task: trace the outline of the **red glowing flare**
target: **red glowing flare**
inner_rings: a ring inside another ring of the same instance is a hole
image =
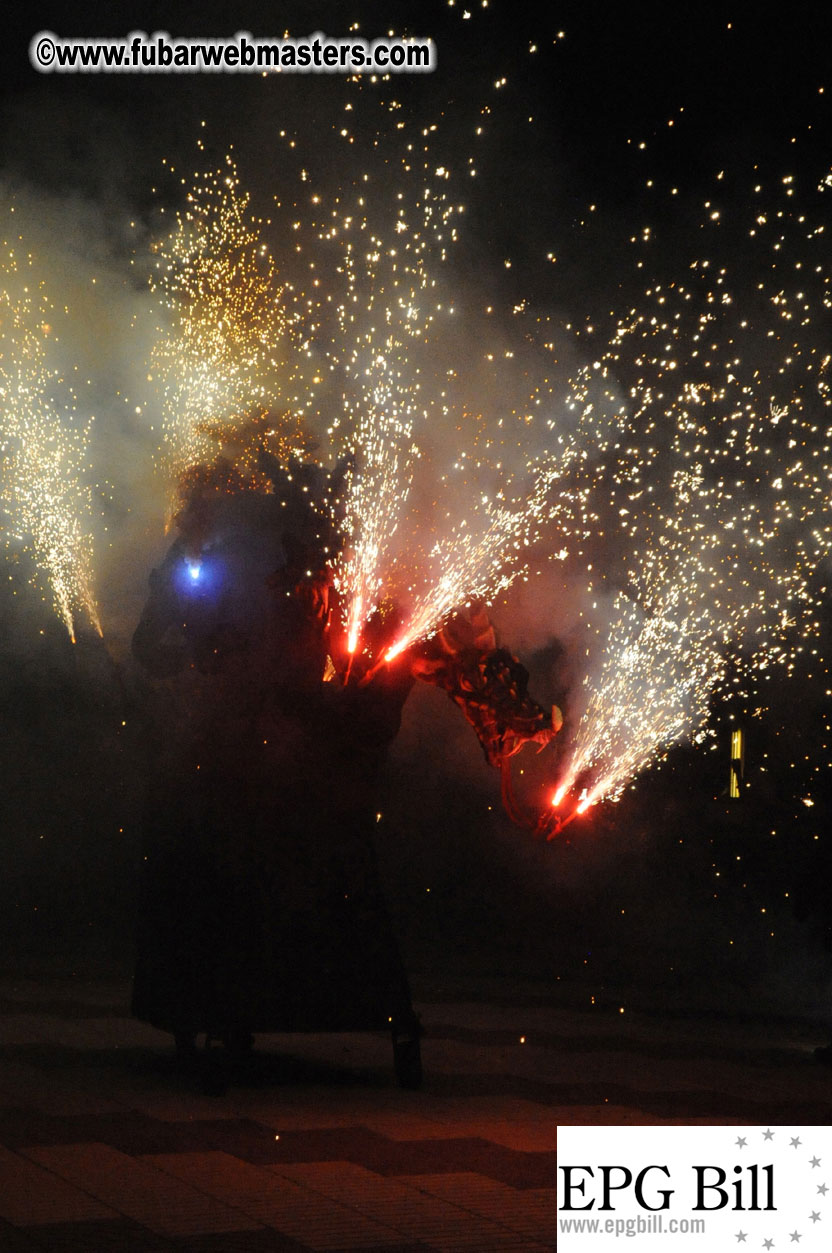
[[[351,656],[355,653],[359,643],[362,618],[363,604],[363,597],[357,596],[354,601],[350,611],[349,620],[347,646],[347,651]]]
[[[558,807],[562,802],[569,790],[569,783],[564,783],[558,787],[553,796],[551,801],[552,807]]]
[[[389,663],[402,653],[407,646],[407,640],[403,639],[392,646],[385,654],[385,661]]]
[[[575,812],[579,815],[584,814],[594,802],[591,797],[585,797],[578,805]]]

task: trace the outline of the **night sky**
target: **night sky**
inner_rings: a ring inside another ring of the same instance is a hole
[[[460,359],[476,359],[492,339],[532,369],[551,338],[564,370],[598,352],[584,329],[639,304],[646,281],[639,257],[663,283],[685,274],[701,246],[731,260],[737,301],[757,310],[760,274],[744,228],[754,186],[792,176],[811,193],[832,167],[832,88],[827,66],[832,22],[824,5],[789,5],[774,19],[731,7],[550,5],[545,20],[507,3],[310,3],[219,5],[137,5],[128,19],[108,5],[34,5],[2,39],[0,145],[4,230],[12,201],[63,328],[59,370],[73,370],[78,413],[97,415],[90,455],[103,644],[87,631],[72,646],[21,543],[9,543],[0,599],[0,759],[2,763],[0,929],[9,965],[55,954],[131,962],[146,742],[146,681],[129,659],[129,642],[152,569],[165,552],[163,493],[152,471],[159,419],[144,381],[155,310],[148,288],[150,247],[176,212],[195,171],[220,165],[230,148],[277,268],[291,279],[301,272],[290,230],[301,170],[329,195],[367,169],[392,198],[397,141],[385,83],[351,91],[337,75],[39,75],[28,65],[27,44],[36,31],[85,36],[164,30],[176,35],[346,34],[355,20],[368,37],[390,30],[434,37],[439,61],[434,74],[398,77],[394,94],[409,125],[438,126],[434,161],[449,165],[465,205],[458,242],[441,268],[442,290],[458,304]],[[829,633],[828,558],[809,573],[818,632],[772,680],[739,683],[733,700],[714,700],[704,745],[679,744],[613,805],[600,805],[549,844],[511,826],[500,810],[499,782],[469,730],[441,694],[422,688],[411,697],[380,801],[379,854],[407,955],[421,971],[525,972],[583,1004],[727,1005],[740,996],[768,1011],[799,1009],[823,1017],[832,918]],[[561,700],[573,732],[580,706],[578,587],[591,561],[604,596],[621,583],[627,541],[596,536],[563,572],[539,557],[544,576],[500,599],[493,614],[506,644],[521,656],[541,701]],[[522,366],[511,364],[495,386],[489,371],[474,372],[470,405],[493,420],[522,385]],[[738,801],[727,799],[730,729],[741,723],[747,729],[746,789]],[[545,804],[552,765],[522,757],[515,779],[528,804]],[[715,242],[703,229],[703,204],[718,194],[725,225]],[[830,352],[829,307],[805,333],[805,342]],[[344,100],[360,96],[349,145],[340,137]],[[614,385],[625,395],[635,368],[624,359]],[[650,226],[649,252],[631,244]],[[477,178],[465,180],[469,153],[475,153]]]

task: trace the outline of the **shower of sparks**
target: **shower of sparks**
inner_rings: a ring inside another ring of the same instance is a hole
[[[451,526],[444,538],[434,543],[421,576],[421,589],[414,597],[400,634],[385,656],[390,662],[406,648],[435,633],[452,611],[477,599],[489,603],[530,570],[529,550],[545,534],[554,531],[562,542],[567,536],[577,547],[589,537],[593,516],[590,489],[595,458],[606,447],[602,430],[589,428],[590,410],[582,412],[580,424],[568,438],[554,441],[556,450],[544,457],[536,457],[527,468],[533,484],[529,495],[508,500],[501,491],[496,499],[484,496],[475,504],[470,516]],[[569,551],[563,547],[549,555],[564,561]]]
[[[447,327],[452,311],[444,308],[427,262],[432,258],[441,262],[457,234],[454,220],[461,211],[444,188],[450,172],[443,167],[433,168],[424,144],[420,186],[414,191],[413,144],[407,143],[398,164],[405,178],[394,199],[395,210],[390,214],[386,196],[375,197],[368,179],[361,179],[344,205],[340,195],[323,219],[318,208],[313,226],[320,244],[336,253],[345,296],[337,303],[335,332],[326,350],[330,368],[342,377],[342,416],[328,430],[334,445],[342,449],[348,461],[340,503],[345,550],[336,570],[336,579],[347,603],[348,650],[356,651],[364,624],[395,587],[399,531],[410,494],[419,449],[413,427],[418,418],[427,421],[437,397],[424,398],[417,359]],[[312,196],[313,205],[322,205],[322,196]]]
[[[637,774],[682,738],[701,735],[714,699],[746,696],[750,678],[767,676],[776,665],[791,674],[799,654],[812,647],[820,599],[826,594],[817,570],[832,548],[829,502],[832,485],[828,338],[832,303],[822,214],[795,203],[796,181],[789,176],[773,189],[754,188],[758,202],[748,229],[757,281],[751,293],[731,289],[731,266],[695,259],[684,282],[647,287],[645,308],[629,313],[627,338],[613,337],[610,353],[622,378],[629,376],[632,413],[626,445],[609,471],[608,519],[623,556],[611,613],[600,663],[596,657],[585,682],[585,707],[553,804],[560,808],[576,789],[579,814],[601,799],[615,800]],[[715,232],[725,216],[707,201],[708,223]]]
[[[278,285],[275,266],[258,232],[262,224],[249,216],[249,196],[241,190],[234,160],[227,156],[224,169],[198,175],[170,235],[156,245],[157,262],[152,288],[161,295],[168,319],[152,353],[151,370],[162,392],[163,462],[175,497],[184,474],[196,466],[209,466],[224,446],[233,446],[236,464],[242,459],[253,474],[256,451],[245,436],[256,425],[261,437],[287,442],[291,449],[302,447],[300,432],[295,430],[296,416],[280,412],[287,376],[284,360],[275,355],[285,348],[292,317],[286,314],[283,289]]]
[[[344,399],[354,432],[350,463],[345,476],[343,499],[343,531],[346,542],[346,555],[338,570],[338,581],[348,600],[348,652],[355,653],[365,621],[378,607],[384,592],[384,575],[391,563],[391,548],[411,486],[413,460],[417,451],[413,443],[413,405],[401,384],[401,375],[390,362],[404,347],[392,330],[387,336],[383,351],[377,351],[372,343],[365,345],[369,360],[363,371],[356,368],[363,354],[356,348],[350,365],[358,396]]]
[[[691,234],[699,252],[672,281],[653,279],[625,315],[610,314],[607,337],[594,324],[554,328],[543,318],[532,329],[524,302],[514,309],[526,358],[518,375],[508,351],[480,326],[459,328],[444,262],[458,238],[461,174],[474,175],[471,156],[455,165],[436,158],[437,127],[414,128],[395,99],[381,93],[371,99],[394,119],[369,147],[367,169],[339,188],[301,168],[299,191],[290,205],[294,265],[291,319],[234,170],[198,181],[172,235],[161,247],[157,287],[165,296],[174,327],[157,348],[154,367],[164,383],[168,462],[175,478],[216,455],[219,438],[239,445],[251,414],[276,409],[280,369],[298,392],[285,402],[296,424],[293,448],[325,413],[327,434],[316,456],[338,469],[327,498],[309,504],[334,515],[344,541],[333,572],[345,607],[348,652],[360,650],[364,625],[385,603],[398,605],[400,626],[381,659],[389,660],[438,630],[453,611],[474,600],[490,601],[554,557],[588,564],[599,618],[583,691],[583,709],[554,800],[560,806],[570,794],[580,813],[600,799],[612,799],[681,738],[701,736],[715,698],[744,695],[750,679],[779,667],[789,673],[817,627],[817,569],[832,547],[829,507],[831,429],[824,416],[832,402],[824,337],[831,304],[822,212],[801,208],[795,178],[754,190],[745,248],[737,248],[735,221],[722,260],[714,260],[732,216],[713,194]],[[477,413],[467,392],[463,339],[482,346],[475,382],[489,400]],[[567,379],[555,365],[567,331],[584,363]],[[637,272],[650,268],[655,229],[634,236]],[[355,139],[354,107],[367,96],[357,83],[338,137],[349,147]],[[272,356],[281,337],[290,366]],[[280,133],[295,157],[297,140]]]
[[[699,733],[707,718],[712,691],[724,680],[727,663],[719,642],[726,625],[712,614],[708,598],[697,595],[702,568],[699,555],[660,552],[657,560],[646,560],[640,584],[641,602],[619,591],[612,602],[612,624],[606,639],[599,677],[593,682],[587,679],[588,698],[585,712],[576,733],[567,773],[554,795],[553,804],[559,807],[576,782],[588,780],[579,800],[578,813],[601,799],[616,799],[627,784],[655,757],[683,736]]]
[[[496,407],[472,420],[484,428],[478,449],[464,443],[472,421],[453,342],[460,331],[442,271],[466,208],[456,194],[463,178],[476,175],[472,156],[455,168],[435,156],[437,126],[420,127],[403,120],[398,101],[373,97],[371,106],[393,116],[393,127],[377,137],[381,165],[357,175],[346,189],[319,191],[305,168],[286,228],[301,273],[291,287],[292,317],[283,374],[306,388],[289,401],[295,423],[327,412],[326,445],[320,456],[340,468],[337,490],[312,506],[335,514],[344,542],[333,573],[344,602],[349,653],[359,649],[364,625],[385,603],[396,602],[404,625],[387,652],[388,659],[437,630],[452,611],[475,598],[490,601],[529,569],[529,549],[545,536],[558,535],[551,556],[566,557],[566,539],[581,544],[594,520],[590,503],[592,466],[625,412],[595,417],[596,392],[607,375],[579,370],[577,381],[558,393],[548,377],[551,346],[541,347],[522,409],[505,414]],[[273,344],[288,325],[271,262],[248,215],[248,203],[231,162],[227,174],[198,177],[171,236],[158,246],[157,288],[164,296],[173,324],[155,349],[153,369],[162,382],[167,467],[181,491],[225,446],[237,466],[240,436],[253,429],[251,410],[275,404]],[[481,355],[502,387],[502,377],[489,326]],[[454,449],[431,450],[432,432],[461,433]],[[572,412],[564,435],[553,415],[557,397]],[[362,83],[355,82],[346,112],[363,105]],[[481,109],[473,139],[479,143],[492,108]],[[420,470],[424,479],[415,505],[411,498]],[[344,126],[339,137],[351,144],[352,127]],[[291,151],[297,142],[281,133]]]
[[[13,252],[8,250],[3,266],[3,286],[0,290],[0,452],[3,458],[1,499],[8,537],[26,546],[38,571],[48,583],[55,609],[74,643],[78,612],[83,612],[100,635],[101,627],[92,586],[91,492],[83,482],[89,430],[80,431],[72,425],[70,412],[55,403],[49,391],[61,382],[46,364],[46,341],[51,331],[51,309],[42,290],[23,274]]]
[[[475,337],[472,328],[459,326],[441,267],[458,238],[458,221],[466,209],[455,197],[463,173],[474,175],[473,158],[458,161],[463,171],[433,155],[437,126],[410,130],[394,98],[383,106],[394,118],[394,150],[383,157],[382,177],[372,171],[358,175],[350,189],[327,195],[317,190],[307,169],[301,171],[302,192],[292,206],[298,251],[312,254],[303,299],[305,328],[341,392],[341,413],[327,428],[332,458],[347,467],[335,502],[345,543],[334,573],[345,603],[348,652],[358,650],[364,624],[386,601],[397,603],[403,626],[385,655],[388,660],[438,629],[452,611],[475,598],[490,601],[528,570],[528,549],[546,533],[558,532],[557,556],[565,557],[564,538],[585,537],[590,516],[588,468],[615,422],[595,423],[588,397],[595,384],[582,379],[563,401],[579,411],[565,437],[551,416],[553,389],[547,377],[534,381],[522,413],[504,414],[494,405],[488,418],[472,416],[460,376],[459,335]],[[481,356],[502,383],[489,327]],[[472,423],[495,429],[481,437],[478,449],[465,441]],[[537,374],[547,375],[549,351],[540,346]],[[491,108],[485,105],[474,132],[481,137]],[[460,438],[450,450],[447,437],[456,430]],[[340,134],[352,143],[351,127]],[[443,449],[432,446],[436,432]],[[548,451],[540,453],[541,432]]]

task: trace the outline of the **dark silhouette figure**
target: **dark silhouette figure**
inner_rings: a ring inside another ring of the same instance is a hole
[[[223,492],[213,480],[195,484],[188,505],[178,519],[180,535],[151,579],[150,595],[133,639],[134,655],[156,682],[155,747],[146,818],[145,875],[133,1003],[135,1015],[173,1034],[182,1053],[194,1051],[196,1034],[223,1040],[230,1055],[247,1051],[255,1031],[391,1029],[398,1080],[408,1087],[420,1083],[419,1028],[394,933],[382,896],[373,845],[379,772],[415,676],[443,687],[469,718],[492,764],[499,765],[528,739],[545,743],[559,726],[560,712],[546,713],[526,694],[527,673],[497,642],[484,612],[453,620],[428,644],[382,662],[395,634],[395,612],[389,607],[368,622],[359,655],[348,657],[343,620],[328,568],[338,542],[308,505],[300,472],[268,492]]]
[[[289,509],[275,496],[251,493],[194,502],[179,521],[181,534],[151,578],[151,592],[133,641],[134,656],[156,680],[155,752],[146,813],[145,865],[133,1006],[136,1016],[174,1034],[181,1052],[192,1051],[197,1033],[223,1040],[231,1054],[247,1050],[255,1031],[392,1029],[400,1082],[419,1083],[418,1030],[407,980],[380,887],[373,843],[378,772],[412,683],[407,661],[383,668],[366,684],[329,679],[329,582],[321,564],[321,535],[309,535],[308,505],[292,493]]]

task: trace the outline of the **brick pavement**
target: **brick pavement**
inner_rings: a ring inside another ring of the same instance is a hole
[[[178,1070],[166,1037],[128,1018],[126,982],[52,978],[39,981],[0,979],[0,1253],[306,1253],[310,1250],[414,1253],[418,1250],[546,1250],[554,1247],[556,1127],[560,1123],[832,1123],[832,1074],[814,1065],[810,1054],[818,1033],[797,1023],[779,1025],[580,1012],[547,1005],[545,994],[521,1004],[476,1001],[424,1005],[426,1083],[420,1092],[402,1092],[394,1085],[389,1041],[374,1035],[269,1036],[258,1039],[258,1051],[221,1096],[206,1096],[198,1077]]]

